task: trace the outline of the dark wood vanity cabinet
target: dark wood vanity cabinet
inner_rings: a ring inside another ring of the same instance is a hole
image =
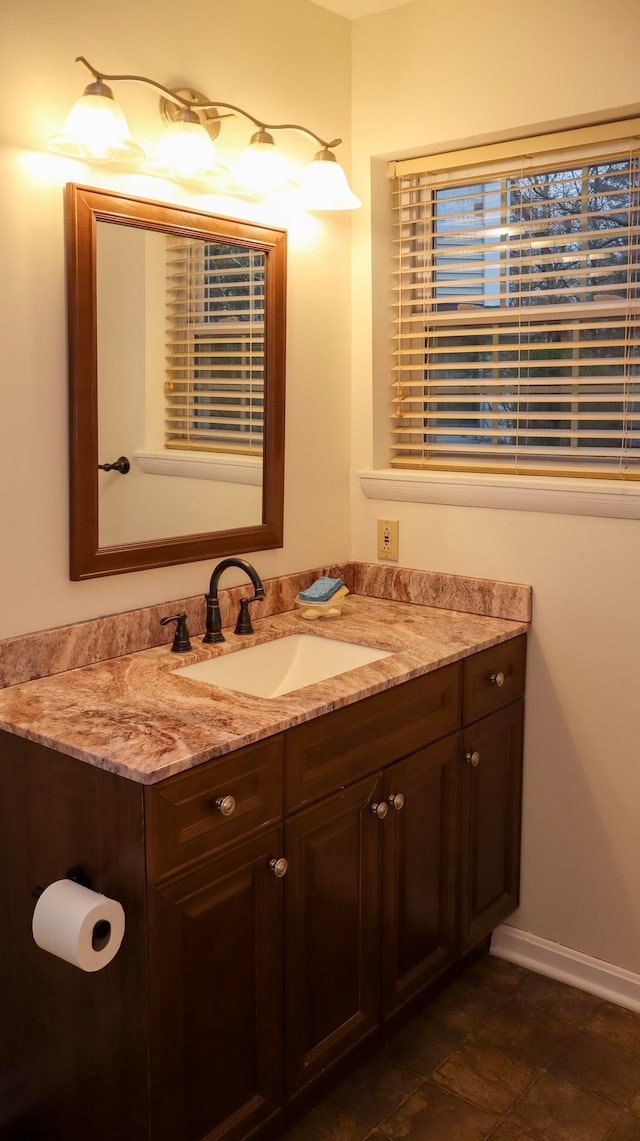
[[[285,1024],[287,1091],[294,1096],[418,992],[456,957],[456,894],[459,791],[459,742],[456,734],[338,792],[293,816],[285,825],[285,849],[290,862],[286,886],[285,941],[288,963],[285,981]]]
[[[6,997],[0,1048],[0,1140],[45,1141],[240,1141],[272,1130],[285,1106],[482,939],[517,906],[518,890],[525,641],[524,635],[151,786],[142,786],[5,733],[0,737],[0,833],[17,853],[8,882],[0,886],[6,925],[5,953],[0,959],[0,985]],[[85,974],[38,949],[31,938],[32,887],[60,878],[80,863],[95,889],[122,900],[128,922],[125,940],[113,963],[93,976]],[[90,1043],[100,1043],[95,1065]]]
[[[295,1095],[409,1000],[456,958],[456,900],[459,798],[459,739],[455,734],[396,763],[294,815],[285,825],[285,848],[289,862],[286,890],[285,939],[288,966],[285,981],[285,1016],[288,1094]]]
[[[278,825],[216,856],[196,868],[151,890],[148,901],[149,931],[151,1138],[167,1141],[200,1141],[204,1138],[244,1138],[279,1109],[283,1102],[282,1041],[282,880],[275,876],[269,864],[282,850],[282,828]]]
[[[517,907],[519,896],[524,702],[526,638],[522,636],[466,659],[463,664],[462,782],[460,872],[460,948],[464,951],[477,944]]]
[[[285,1026],[287,1093],[292,1098],[356,1044],[391,1017],[516,908],[518,899],[525,645],[524,636],[290,731],[285,736],[285,849],[290,863],[285,895]]]
[[[380,857],[380,822],[370,809],[382,793],[379,776],[357,782],[292,817],[285,825],[285,848],[288,860],[285,911],[286,972],[285,983],[285,1024],[287,1091],[292,1097],[372,1031],[379,1021],[380,902],[379,885]]]
[[[284,1097],[282,1036],[283,928],[282,741],[281,735],[230,754],[145,790],[146,819],[151,1139],[155,1141],[199,1141],[217,1138],[239,1141],[279,1111]]]
[[[456,872],[459,796],[459,741],[456,735],[414,754],[294,815],[285,825],[285,847],[289,860],[286,900],[285,940],[288,964],[285,991],[288,1094],[295,1095],[415,995],[456,957]]]
[[[381,1014],[384,1021],[402,1007],[454,960],[457,950],[457,908],[460,776],[459,739],[457,733],[392,765],[384,772],[382,800],[390,809],[382,824],[382,937]]]
[[[500,711],[466,728],[463,733],[462,822],[460,913],[460,946],[464,951],[477,944],[518,906],[522,772],[522,748],[524,703],[521,699]],[[469,758],[478,758],[476,765]]]
[[[285,985],[285,1028],[288,1096],[295,1096],[418,991],[456,955],[456,859],[459,806],[459,733],[461,679],[457,663],[290,730],[285,736],[285,848],[289,862],[285,899],[287,966]],[[429,749],[416,747],[440,737],[445,741]]]

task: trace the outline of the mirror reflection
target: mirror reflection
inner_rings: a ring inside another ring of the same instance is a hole
[[[96,293],[98,384],[98,447],[100,463],[110,464],[123,455],[130,464],[124,475],[117,467],[98,476],[99,546],[111,546],[262,523],[265,251],[233,243],[150,231],[99,221],[96,228]]]

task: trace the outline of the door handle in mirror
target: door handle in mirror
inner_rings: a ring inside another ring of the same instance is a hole
[[[117,461],[112,463],[98,464],[98,470],[110,471],[113,470],[117,471],[122,475],[126,475],[130,470],[130,462],[126,456],[120,456]]]

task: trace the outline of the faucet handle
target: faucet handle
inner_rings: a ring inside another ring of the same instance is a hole
[[[255,601],[259,601],[264,597],[264,593],[259,593],[257,589],[255,595],[249,598],[245,597],[240,599],[238,617],[234,633],[240,635],[245,635],[254,633],[248,609],[249,604]]]
[[[176,628],[173,641],[171,648],[171,652],[180,653],[189,652],[192,648],[186,623],[186,612],[181,612],[174,615],[165,617],[160,620],[161,625],[165,625],[172,621],[176,621]]]

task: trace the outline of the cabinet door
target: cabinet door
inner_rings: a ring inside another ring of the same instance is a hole
[[[285,1019],[287,1050],[286,1066],[289,1096],[297,1092],[368,1034],[379,1021],[379,868],[380,832],[385,822],[374,815],[373,805],[379,801],[381,782],[378,777],[367,778],[291,818],[285,825],[285,850],[290,865],[286,884],[285,929],[286,948]]]
[[[431,747],[419,751],[391,766],[384,772],[384,801],[390,808],[382,830],[383,840],[382,995],[384,1017],[388,1017],[421,989],[456,957],[457,858],[459,830],[459,761],[460,737],[456,734]]]
[[[466,728],[463,733],[461,918],[462,950],[472,946],[487,935],[518,906],[519,893],[521,792],[524,702],[520,700]]]
[[[241,1139],[276,1112],[283,1098],[282,1049],[282,882],[269,867],[271,860],[282,856],[282,829],[276,826],[201,866],[149,892],[149,947],[152,1137],[165,1141],[209,1141]]]

